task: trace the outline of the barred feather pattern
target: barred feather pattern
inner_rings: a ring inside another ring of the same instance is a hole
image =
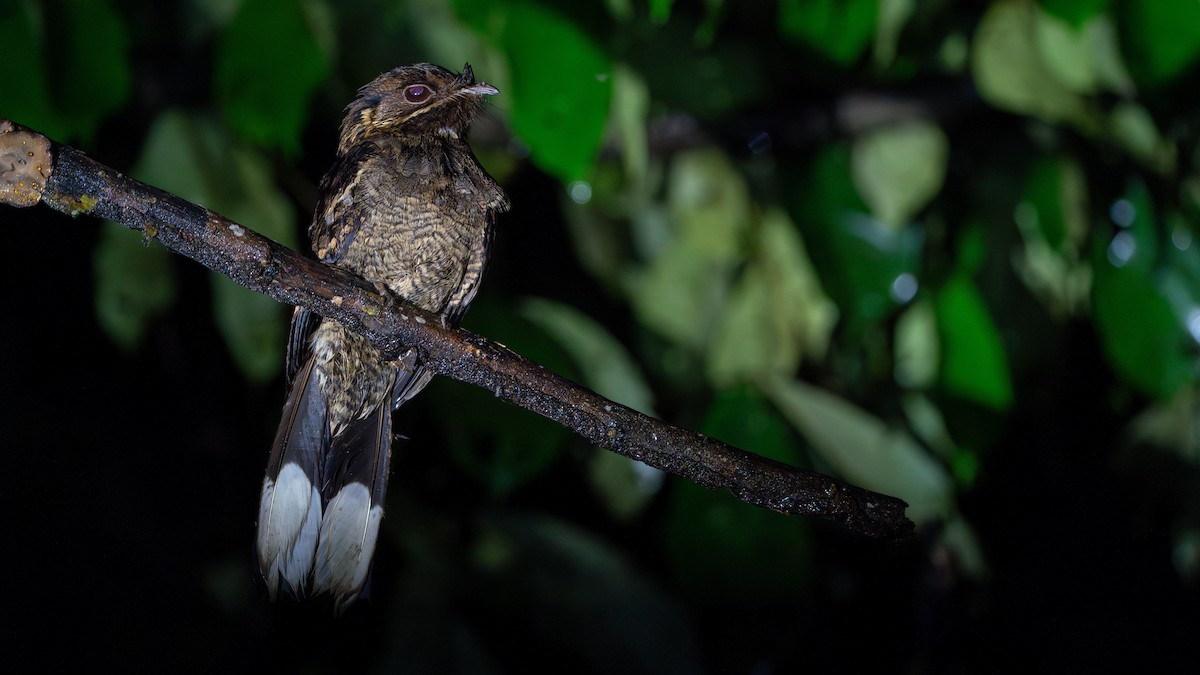
[[[486,265],[495,215],[509,206],[501,189],[479,164],[463,139],[482,95],[496,93],[493,87],[475,83],[469,65],[460,76],[427,63],[393,70],[364,87],[346,115],[337,161],[321,182],[318,205],[309,230],[312,248],[319,260],[355,272],[384,291],[442,316],[447,325],[456,325],[474,297]],[[396,361],[385,360],[366,340],[334,322],[298,310],[293,318],[288,354],[289,393],[263,481],[257,541],[259,564],[271,598],[281,593],[299,598],[322,593],[331,595],[340,611],[363,593],[380,530],[390,464],[391,412],[422,389],[431,378],[411,350]],[[411,101],[414,82],[426,89],[420,102]]]

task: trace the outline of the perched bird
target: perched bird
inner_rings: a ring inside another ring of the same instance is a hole
[[[479,164],[464,138],[485,96],[499,93],[491,84],[476,83],[469,63],[459,75],[433,64],[418,64],[389,71],[360,89],[342,123],[336,161],[320,183],[318,203],[309,230],[312,249],[320,260],[356,273],[381,290],[442,316],[445,325],[457,325],[474,297],[486,264],[496,215],[509,207],[504,192]],[[328,593],[342,610],[357,598],[365,582],[377,540],[389,471],[392,411],[419,392],[432,378],[411,349],[397,360],[387,360],[365,340],[336,322],[297,308],[292,320],[287,357],[289,392],[272,448],[262,489],[257,538],[259,565],[272,599],[281,591],[296,597]]]

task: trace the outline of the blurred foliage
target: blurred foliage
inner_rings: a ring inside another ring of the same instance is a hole
[[[259,150],[241,143],[208,118],[166,109],[149,129],[140,158],[130,173],[138,179],[181,196],[241,223],[253,223],[256,230],[291,247],[296,245],[294,208],[271,178],[271,169]],[[165,259],[172,255],[158,245],[148,245],[144,252],[126,245],[107,245],[97,250],[97,306],[103,325],[127,347],[135,346],[154,314],[164,311],[171,298],[171,275]],[[279,371],[284,348],[286,308],[260,294],[246,290],[225,277],[213,275],[213,312],[231,353],[249,380],[260,382],[272,379]],[[124,269],[140,269],[158,258],[159,279],[139,278],[136,288],[129,288]],[[105,239],[137,240],[136,232],[106,227]]]
[[[667,512],[666,543],[673,578],[691,593],[708,601],[734,602],[762,602],[783,597],[799,598],[810,582],[808,524],[797,518],[782,521],[770,512],[737,501],[694,484],[681,482],[671,494]],[[774,460],[795,465],[800,460],[789,425],[761,394],[747,387],[735,387],[717,396],[707,411],[699,431],[739,447],[753,448]]]
[[[245,138],[264,146],[277,146],[291,154],[297,153],[309,102],[316,87],[326,78],[334,49],[330,10],[322,3],[299,0],[257,0],[241,3],[222,31],[214,57],[214,96],[221,103],[230,127]]]
[[[105,0],[67,0],[45,4],[24,0],[18,0],[0,15],[0,31],[11,38],[11,57],[6,63],[5,72],[13,87],[5,98],[5,114],[11,119],[37,120],[43,133],[62,140],[91,139],[100,121],[118,112],[126,103],[132,86],[133,70],[130,60],[130,31],[123,17]]]
[[[1193,466],[1200,458],[1200,115],[1200,4],[1190,0],[999,0],[984,3],[800,0],[746,2],[455,0],[332,2],[325,0],[193,0],[172,9],[133,0],[16,0],[0,17],[9,47],[1,114],[93,151],[113,147],[104,134],[137,142],[131,173],[294,246],[332,150],[338,112],[359,84],[400,63],[431,59],[457,69],[469,58],[478,77],[500,87],[473,141],[480,156],[519,199],[497,237],[565,241],[559,249],[498,247],[538,282],[513,290],[489,280],[467,326],[626,405],[711,434],[779,461],[815,467],[910,502],[910,513],[970,575],[983,575],[989,562],[961,505],[1017,439],[1042,433],[1024,425],[1073,404],[1120,430],[1096,455],[1165,447]],[[654,514],[671,584],[714,603],[741,597],[788,599],[813,590],[811,527],[663,477],[625,459],[589,453],[559,428],[478,392],[435,384],[428,404],[450,462],[494,500],[505,504],[567,462],[586,475],[587,493],[615,524]],[[110,227],[95,246],[96,312],[112,339],[132,350],[174,301],[176,272],[164,252]],[[214,278],[211,310],[230,354],[249,381],[271,381],[282,362],[285,309]],[[501,562],[479,563],[495,575],[521,576],[504,562],[514,556],[591,568],[624,565],[588,531],[555,540],[560,524],[534,519],[483,527],[481,551],[503,538]],[[1200,566],[1194,514],[1177,519],[1177,569]],[[1090,378],[1078,384],[1064,365],[1080,359]],[[623,587],[613,621],[632,607]],[[159,20],[180,32],[149,30]],[[565,591],[541,586],[543,600]]]

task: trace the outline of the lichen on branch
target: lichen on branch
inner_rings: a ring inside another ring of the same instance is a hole
[[[15,206],[31,206],[38,203],[52,167],[52,159],[50,153],[50,142],[46,137],[19,126],[7,120],[0,120],[0,202],[11,204]]]

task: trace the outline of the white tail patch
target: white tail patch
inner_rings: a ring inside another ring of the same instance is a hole
[[[376,544],[383,510],[381,505],[372,506],[369,489],[361,483],[349,483],[341,488],[329,503],[321,523],[314,575],[313,592],[330,592],[342,610],[356,599],[366,579]]]
[[[321,498],[316,488],[297,464],[289,462],[282,467],[275,481],[265,478],[263,486],[258,524],[257,549],[261,569],[265,577],[270,597],[274,599],[282,581],[293,594],[301,594],[313,567],[321,518]]]

